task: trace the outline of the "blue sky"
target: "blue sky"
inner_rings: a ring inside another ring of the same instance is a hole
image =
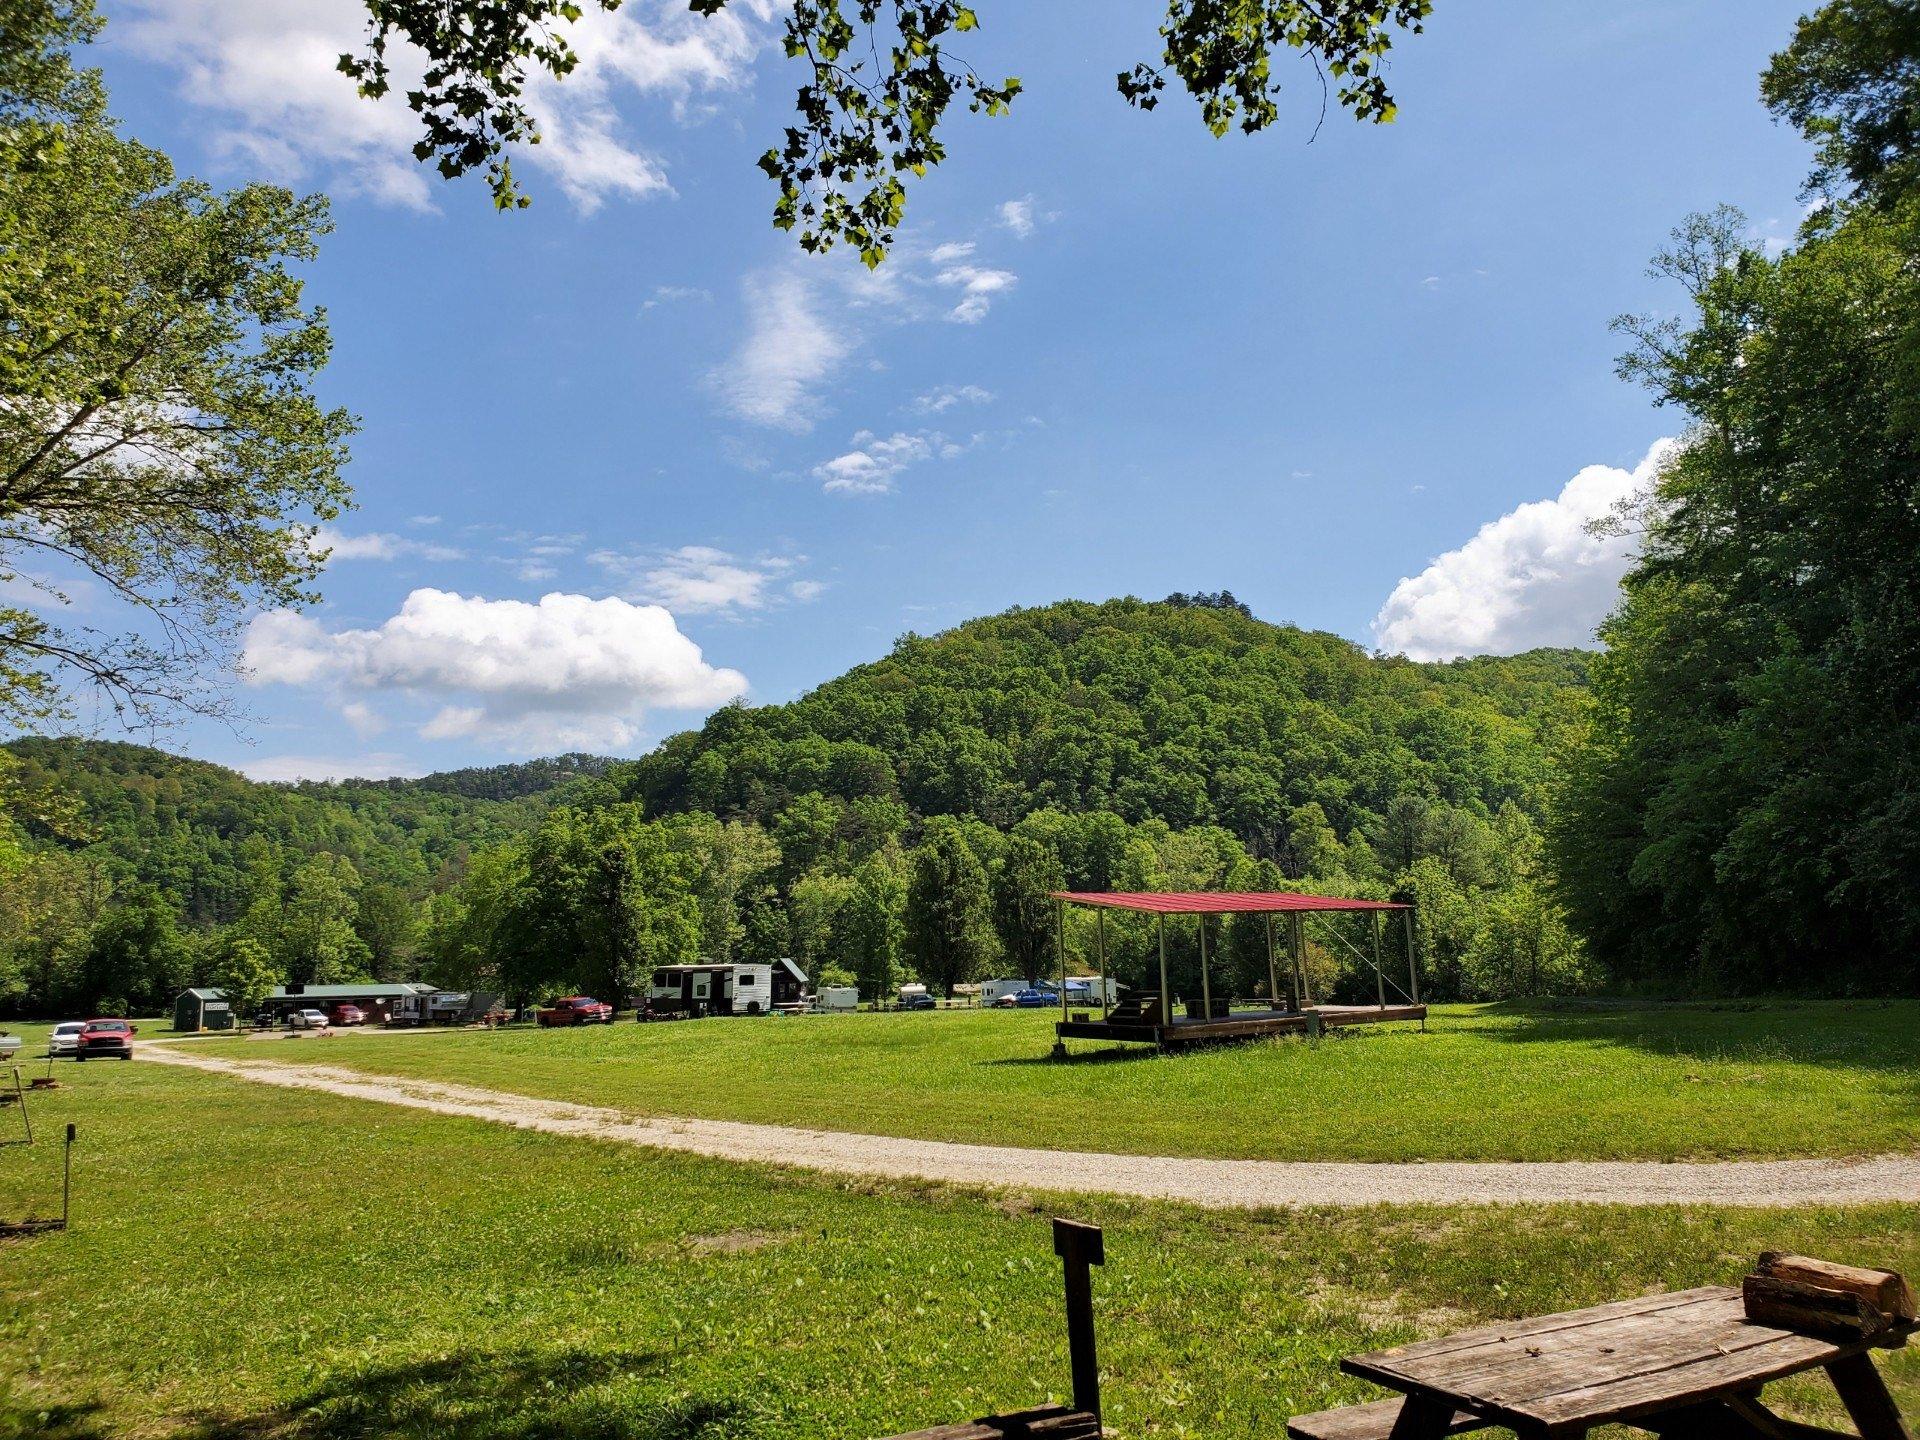
[[[362,417],[350,473],[361,507],[338,523],[322,608],[255,623],[247,735],[193,725],[167,742],[261,776],[410,773],[578,747],[635,754],[732,696],[782,701],[918,632],[1020,604],[1228,587],[1260,614],[1422,657],[1585,641],[1626,558],[1580,525],[1647,478],[1649,451],[1679,423],[1613,376],[1613,315],[1677,305],[1646,262],[1687,212],[1730,201],[1776,244],[1794,231],[1806,149],[1757,104],[1757,73],[1804,6],[1772,0],[1441,0],[1426,35],[1403,40],[1391,73],[1401,119],[1376,128],[1331,113],[1315,137],[1319,91],[1304,67],[1266,135],[1212,140],[1183,95],[1141,115],[1114,95],[1114,73],[1151,53],[1156,6],[1096,0],[982,0],[966,58],[1027,85],[1009,118],[953,117],[949,162],[913,190],[899,253],[871,277],[845,256],[809,260],[767,223],[772,190],[752,161],[780,133],[798,78],[772,41],[776,20],[737,2],[718,25],[642,0],[590,32],[582,74],[538,96],[554,142],[518,163],[534,206],[498,216],[478,183],[446,184],[413,163],[408,113],[355,100],[330,63],[356,32],[354,0],[102,0],[110,27],[97,53],[127,128],[210,180],[270,178],[335,196],[336,227],[309,279],[335,330],[323,394]]]

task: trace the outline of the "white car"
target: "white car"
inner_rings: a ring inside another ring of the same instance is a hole
[[[314,1029],[327,1028],[330,1023],[326,1014],[317,1008],[306,1008],[288,1012],[285,1023],[289,1029]]]
[[[84,1022],[63,1022],[56,1025],[50,1033],[48,1041],[48,1053],[50,1057],[72,1056],[78,1053],[78,1036],[85,1027]]]
[[[7,1033],[0,1033],[0,1060],[11,1060],[24,1043],[20,1036]]]

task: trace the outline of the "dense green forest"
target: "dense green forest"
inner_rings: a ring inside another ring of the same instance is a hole
[[[1257,621],[1227,595],[1067,603],[984,618],[935,637],[906,636],[890,654],[784,706],[729,708],[635,763],[579,756],[408,780],[263,786],[219,767],[117,743],[25,739],[6,747],[26,866],[11,891],[9,1004],[159,1003],[178,985],[253,967],[277,979],[416,975],[531,994],[564,984],[628,992],[642,969],[670,958],[791,955],[879,994],[910,973],[949,986],[997,967],[1034,974],[1048,961],[1049,888],[1300,885],[1419,896],[1434,985],[1449,994],[1581,981],[1578,954],[1537,882],[1538,830],[1550,784],[1549,746],[1576,712],[1588,657],[1559,651],[1434,666],[1372,656],[1340,638]],[[1487,947],[1494,904],[1531,937],[1524,973],[1503,971]],[[1145,952],[1123,924],[1113,937],[1123,971]],[[1327,953],[1321,982],[1335,986],[1352,960]]]
[[[1724,210],[1687,221],[1656,265],[1687,297],[1681,316],[1624,321],[1631,343],[1620,370],[1688,419],[1686,443],[1629,523],[1641,537],[1640,556],[1602,633],[1591,726],[1569,750],[1566,792],[1554,830],[1554,864],[1576,923],[1615,975],[1720,989],[1789,986],[1882,993],[1920,988],[1920,471],[1920,12],[1895,0],[1842,0],[1810,14],[1762,78],[1765,101],[1817,145],[1813,207],[1794,246],[1772,255],[1737,212]]]

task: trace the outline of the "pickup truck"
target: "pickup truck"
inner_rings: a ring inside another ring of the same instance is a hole
[[[570,996],[557,999],[551,1006],[536,1011],[536,1019],[539,1026],[544,1027],[613,1023],[614,1011],[612,1006],[587,996]]]
[[[131,1059],[133,1054],[133,1037],[138,1028],[124,1020],[115,1018],[97,1018],[87,1022],[79,1034],[75,1059],[82,1062],[92,1056],[111,1055],[123,1060]]]

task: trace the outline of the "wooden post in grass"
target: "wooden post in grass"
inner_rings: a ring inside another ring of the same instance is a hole
[[[1101,1409],[1098,1368],[1091,1296],[1090,1265],[1104,1265],[1103,1233],[1099,1227],[1056,1217],[1052,1223],[1055,1250],[1063,1263],[1070,1362],[1074,1409],[1095,1416],[1097,1436]]]
[[[1377,990],[1379,1008],[1385,1010],[1386,1003],[1382,948],[1382,926],[1379,911],[1372,911],[1373,965],[1376,971]]]
[[[1200,973],[1202,986],[1203,1018],[1208,1021],[1212,1019],[1210,999],[1210,988],[1207,961],[1207,946],[1205,928],[1206,916],[1202,914],[1196,917],[1198,925]]]
[[[1269,993],[1272,1009],[1280,1010],[1275,953],[1273,914],[1270,910],[1265,916],[1266,943],[1269,978]]]

